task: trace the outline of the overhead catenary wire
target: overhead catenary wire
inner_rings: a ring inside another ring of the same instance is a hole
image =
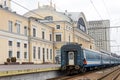
[[[90,0],[90,1],[96,12],[101,19],[102,20],[103,20],[97,9],[94,4],[92,0]]]
[[[10,1],[19,6],[25,9],[34,14],[35,14],[40,17],[45,18],[41,16],[33,11],[32,11],[29,9],[23,6],[12,0],[10,0]]]
[[[105,29],[116,28],[120,28],[120,26],[114,26],[110,27],[101,27],[103,28],[99,27],[96,27],[88,28],[88,30],[93,29]]]
[[[12,0],[9,1],[11,1],[15,4],[23,8],[36,15],[42,18],[44,18],[44,17],[33,11],[32,11],[29,9],[16,2]],[[103,20],[101,16],[93,3],[93,1],[91,0],[90,1],[92,4],[94,8],[98,14],[101,19]],[[119,26],[115,27],[115,28],[119,28],[117,27]],[[109,27],[112,28],[114,27]],[[46,0],[48,1],[50,0]],[[49,21],[49,20],[48,19],[48,21]],[[53,21],[53,23],[54,23],[54,22]],[[106,28],[105,27],[105,29],[106,29]]]
[[[103,18],[102,17],[99,13],[99,12],[95,6],[92,0],[90,0],[90,2],[94,8],[96,12],[102,21],[103,21]],[[103,26],[106,27],[104,22],[103,22]],[[106,29],[106,28],[105,27],[105,29]]]
[[[106,24],[103,22],[102,21],[103,26],[104,27],[102,27],[97,28],[93,27],[92,30],[95,29],[93,30],[100,29],[104,29],[105,31],[105,35],[107,38],[107,34],[106,36],[107,32],[106,33],[107,29],[111,30],[110,29],[115,27],[106,27]],[[90,0],[90,2],[94,8],[96,12],[97,13],[101,20],[103,21],[103,19],[101,15],[100,16],[99,12],[95,6],[92,0]],[[109,12],[108,15],[110,17]],[[105,2],[104,5],[105,7]],[[116,28],[118,28],[117,26]],[[106,9],[107,11],[107,8]],[[110,19],[111,18],[109,18],[109,19]],[[90,30],[91,30],[91,29],[90,28]],[[106,47],[107,47],[107,46],[106,45]]]
[[[110,16],[109,11],[106,5],[104,0],[102,0],[103,4],[105,8],[109,18],[111,19],[111,14]]]

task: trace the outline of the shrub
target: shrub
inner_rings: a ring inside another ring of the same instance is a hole
[[[7,62],[10,62],[11,61],[10,58],[7,58]]]
[[[11,62],[16,62],[16,57],[11,57]]]

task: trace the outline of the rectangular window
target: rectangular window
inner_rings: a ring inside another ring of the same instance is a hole
[[[11,58],[12,56],[12,51],[9,51],[8,53],[8,57]]]
[[[52,41],[52,34],[50,34],[50,41]]]
[[[12,46],[12,41],[9,41],[8,44],[10,46]]]
[[[38,59],[40,59],[40,47],[38,47]]]
[[[45,48],[42,48],[43,52],[43,64],[45,61]]]
[[[20,42],[17,42],[17,47],[20,47]]]
[[[36,47],[33,47],[33,59],[37,58],[36,57]]]
[[[8,5],[6,4],[6,0],[4,0],[4,6]]]
[[[27,44],[25,42],[24,44],[24,48],[27,48]]]
[[[8,21],[8,26],[9,32],[12,32],[13,24],[13,22],[12,21]]]
[[[49,59],[49,52],[47,48],[47,59]]]
[[[33,28],[33,37],[36,37],[36,30],[37,29]]]
[[[61,34],[56,34],[56,41],[61,41]]]
[[[20,51],[17,51],[17,58],[20,58]]]
[[[16,22],[17,32],[19,35],[20,33],[20,22]]]
[[[24,59],[27,59],[27,52],[24,52]]]
[[[45,37],[45,34],[43,30],[42,32],[42,39],[46,38]]]
[[[27,27],[25,25],[24,30],[24,35],[27,36]]]
[[[50,49],[50,59],[52,59],[52,49]]]
[[[60,50],[56,50],[56,56],[60,56],[60,52],[61,54]]]
[[[56,29],[60,29],[60,25],[56,25]]]

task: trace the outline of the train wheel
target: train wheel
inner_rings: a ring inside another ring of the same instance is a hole
[[[83,67],[81,70],[82,73],[86,72],[87,69]]]
[[[73,71],[67,71],[67,75],[69,76],[73,74]]]
[[[70,75],[70,71],[67,71],[67,75]]]

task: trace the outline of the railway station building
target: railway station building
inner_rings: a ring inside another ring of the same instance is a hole
[[[4,64],[5,63],[7,58],[16,57],[18,62],[22,63],[23,62],[34,62],[35,64],[48,63],[53,63],[55,62],[55,58],[56,56],[60,56],[60,50],[61,46],[66,44],[73,43],[77,43],[81,45],[82,47],[90,49],[96,50],[95,44],[94,43],[94,39],[90,36],[88,35],[87,26],[87,22],[84,13],[80,12],[57,12],[55,8],[55,7],[52,6],[52,4],[48,5],[40,6],[36,9],[26,13],[24,15],[20,15],[16,13],[11,11],[10,4],[10,0],[4,0],[7,1],[9,2],[2,2],[3,0],[1,0],[0,3],[0,48],[0,64]]]

